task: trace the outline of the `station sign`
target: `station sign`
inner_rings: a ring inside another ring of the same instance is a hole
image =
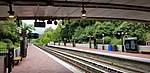
[[[35,39],[39,38],[39,34],[37,33],[28,33],[28,38],[31,39]]]
[[[150,46],[150,41],[147,41],[146,44],[148,46]]]
[[[46,26],[45,22],[34,22],[34,27],[45,27]]]

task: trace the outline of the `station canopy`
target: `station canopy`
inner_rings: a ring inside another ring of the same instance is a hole
[[[85,19],[115,19],[140,21],[145,22],[150,22],[150,0],[0,0],[0,19],[6,19],[7,14],[8,16],[9,7],[8,5],[9,1],[12,1],[13,7],[12,7],[15,12],[16,15],[21,19],[35,19],[36,16],[36,18],[45,19],[51,18],[54,19],[81,19],[82,4],[83,6],[84,4],[84,8],[86,11],[87,18]]]

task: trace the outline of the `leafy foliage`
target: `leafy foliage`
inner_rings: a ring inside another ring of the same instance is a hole
[[[7,49],[7,44],[3,42],[0,41],[0,52],[6,51]]]
[[[119,40],[115,38],[114,33],[116,33],[118,31],[123,31],[128,33],[127,36],[130,37],[137,37],[138,39],[138,44],[144,44],[147,39],[146,36],[146,32],[149,32],[150,25],[141,23],[132,22],[111,20],[98,20],[100,21],[92,20],[64,20],[64,25],[61,25],[61,21],[58,26],[55,30],[51,29],[47,29],[44,33],[40,38],[39,41],[41,40],[41,42],[47,43],[49,41],[56,41],[54,42],[61,40],[63,41],[65,37],[66,38],[68,39],[66,40],[76,39],[76,42],[80,43],[85,41],[83,40],[87,38],[86,37],[90,35],[95,37],[95,36],[97,33],[102,34],[104,34],[105,38],[105,43],[107,44],[111,43],[112,44],[121,44],[121,40],[119,38]],[[101,43],[102,43],[102,39],[98,39],[98,42]]]
[[[49,43],[51,41],[55,41],[56,42],[60,40],[61,38],[61,34],[60,34],[62,26],[61,27],[61,23],[62,22],[58,23],[58,27],[54,30],[51,28],[47,28],[44,32],[44,33],[40,35],[40,37],[36,40],[34,40],[34,43],[43,44]]]
[[[22,24],[25,25],[21,27],[23,28],[28,31],[29,31],[29,33],[33,32],[31,31],[36,29],[34,27],[32,24]]]
[[[104,38],[104,43],[106,44],[110,44],[111,40],[111,37],[107,36]]]
[[[120,26],[119,28],[118,26],[118,28],[114,30],[114,33],[118,31],[123,31],[127,33],[129,37],[137,37],[138,39],[138,44],[145,44],[145,42],[147,38],[146,39],[146,35],[145,32],[146,34],[145,25],[141,23],[127,22],[123,22]]]
[[[9,21],[0,21],[0,40],[5,39],[11,39],[9,40],[13,41],[13,43],[17,42],[19,39],[17,38],[19,38],[18,34],[19,36],[18,32],[17,27],[15,22]]]

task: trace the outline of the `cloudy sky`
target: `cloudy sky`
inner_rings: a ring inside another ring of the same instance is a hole
[[[46,28],[52,27],[54,29],[58,26],[53,24],[48,24],[46,23],[46,26],[45,28],[41,27],[35,27],[36,30],[31,32],[36,33],[42,34]],[[30,24],[34,25],[34,21],[36,20],[22,20],[23,23]],[[46,20],[45,20],[45,22],[48,22]]]

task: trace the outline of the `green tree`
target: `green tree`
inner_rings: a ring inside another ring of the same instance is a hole
[[[78,43],[80,39],[81,41],[86,35],[84,33],[84,29],[80,26],[76,28],[75,31],[75,32],[72,38],[75,38]]]
[[[28,31],[30,32],[28,33],[32,33],[32,30],[35,30],[34,26],[31,24],[22,24],[25,25],[21,27],[25,29]]]
[[[127,32],[129,37],[137,37],[138,39],[138,44],[145,44],[145,42],[147,38],[146,39],[146,34],[145,25],[143,23],[129,22],[123,22],[118,28],[114,30],[114,34],[115,33],[118,31],[122,31]]]
[[[13,43],[14,45],[15,42],[19,41],[19,36],[17,28],[16,23],[12,21],[0,21],[0,40],[5,39],[10,39]]]
[[[61,22],[59,22],[57,27],[53,32],[52,38],[53,40],[51,41],[59,41],[61,38],[61,29],[62,27]]]
[[[109,36],[113,36],[113,32],[115,29],[116,28],[120,25],[121,22],[115,21],[97,21],[94,26],[95,26],[95,32],[93,33],[100,33],[100,34],[104,33],[105,35],[106,37],[106,35]]]
[[[60,35],[61,29],[62,27],[61,22],[59,22],[57,27],[54,31],[51,27],[46,29],[43,34],[40,35],[39,39],[35,40],[37,42],[41,44],[45,44],[50,42],[51,41],[56,42],[60,40],[61,38],[61,33]]]

